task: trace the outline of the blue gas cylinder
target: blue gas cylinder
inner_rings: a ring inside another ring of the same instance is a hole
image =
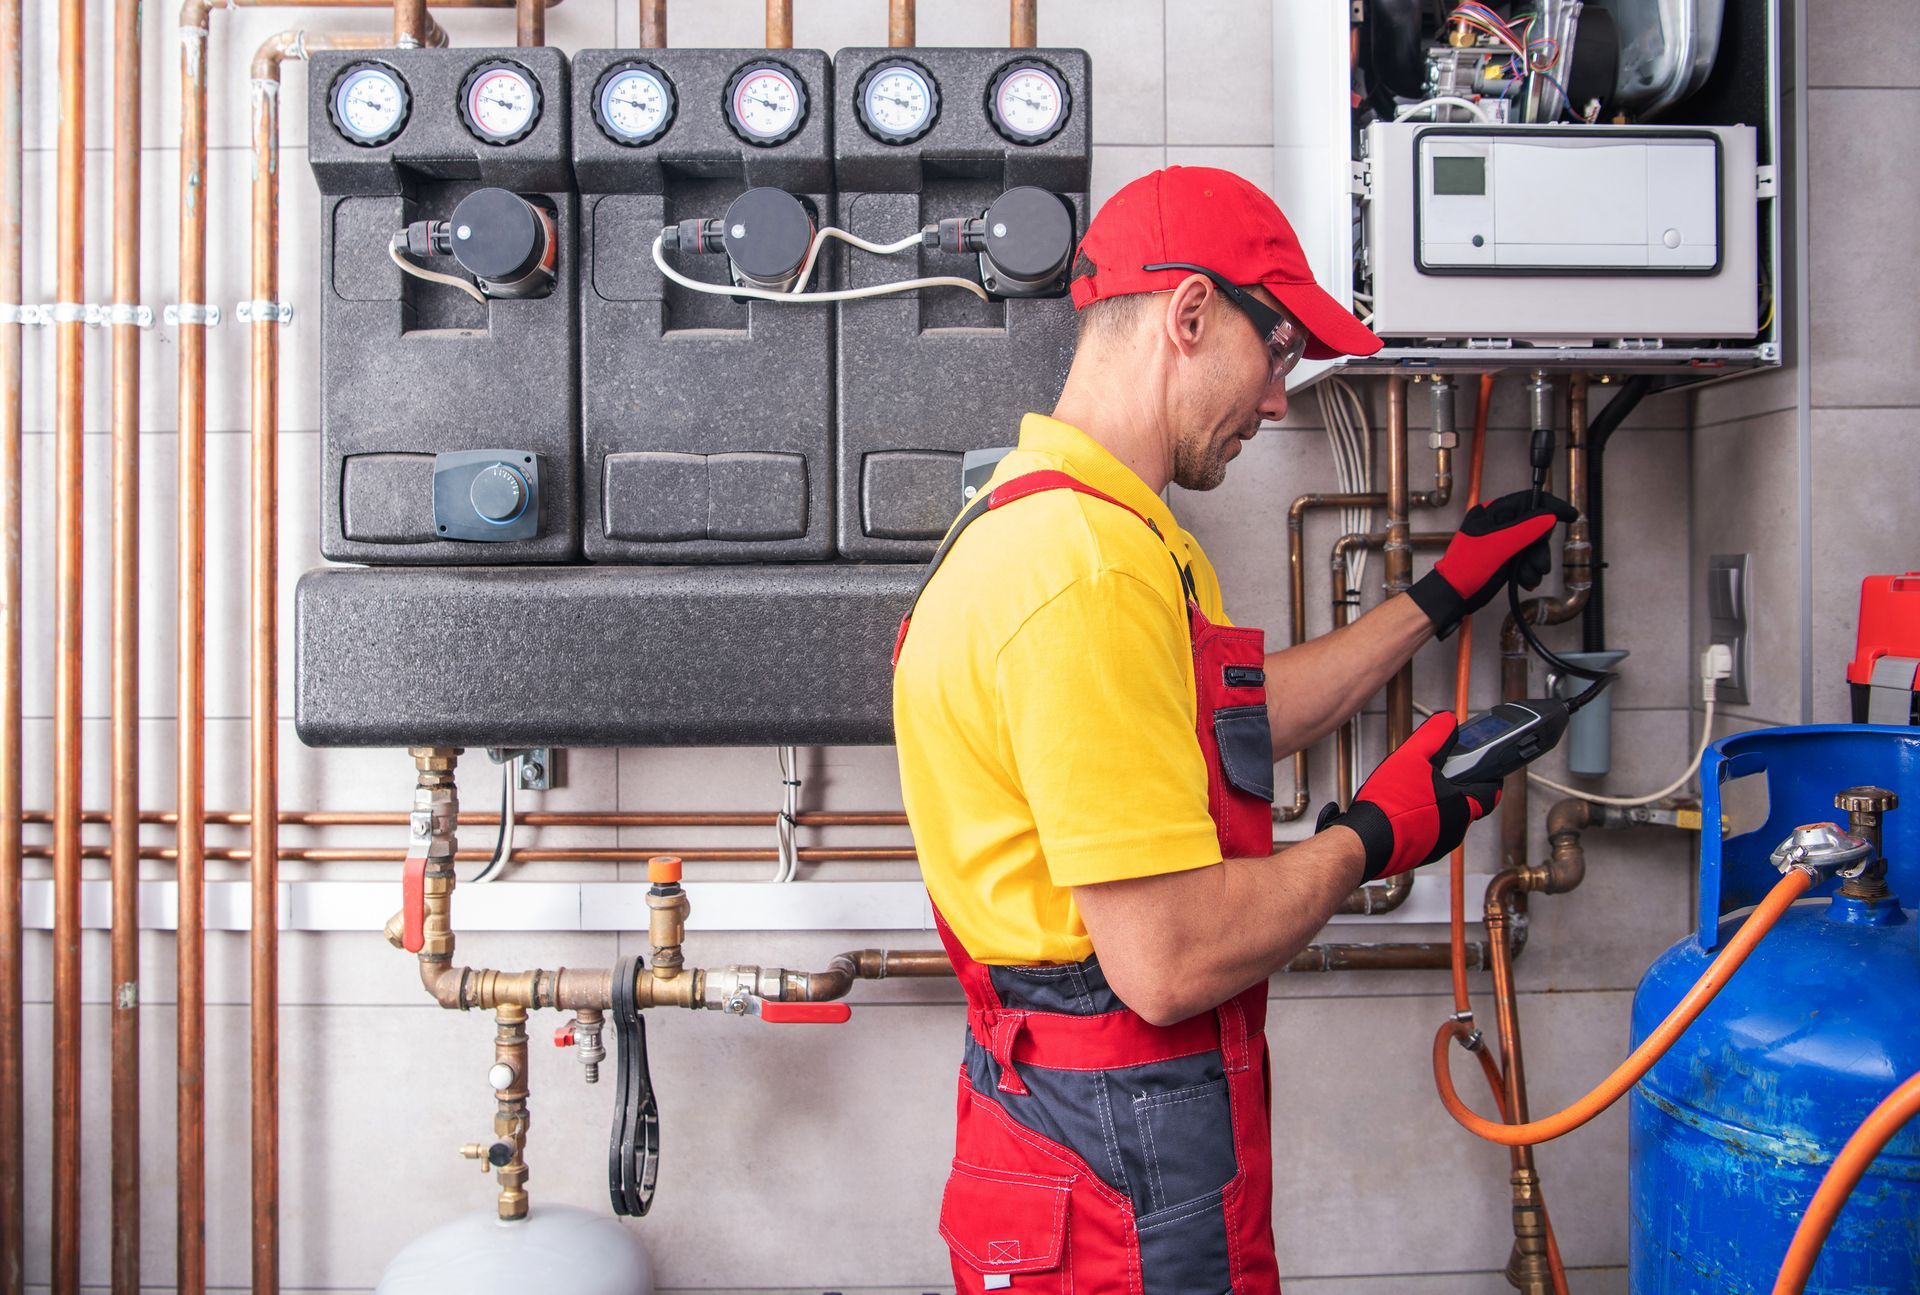
[[[1890,789],[1908,803],[1885,814],[1881,834],[1890,896],[1871,901],[1841,895],[1838,879],[1824,880],[1792,907],[1690,1029],[1632,1092],[1630,1120],[1630,1278],[1632,1295],[1769,1295],[1797,1225],[1827,1169],[1854,1129],[1893,1088],[1920,1069],[1920,924],[1912,908],[1920,891],[1920,730],[1852,725],[1770,729],[1734,735],[1714,745],[1702,767],[1703,821],[1699,929],[1653,964],[1636,991],[1631,1029],[1637,1046],[1694,984],[1749,909],[1781,878],[1768,856],[1801,823],[1848,820],[1834,805],[1835,793],[1861,784]],[[1920,1121],[1891,1140],[1845,1206],[1805,1289],[1830,1295],[1920,1295]]]

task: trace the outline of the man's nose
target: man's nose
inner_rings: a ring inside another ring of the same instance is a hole
[[[1288,408],[1288,401],[1285,378],[1281,377],[1269,384],[1258,406],[1258,411],[1263,421],[1278,422],[1284,419]]]

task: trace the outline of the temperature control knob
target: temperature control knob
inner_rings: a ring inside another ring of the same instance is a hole
[[[476,513],[484,520],[497,524],[505,524],[517,518],[526,505],[528,496],[528,483],[521,473],[506,464],[496,463],[484,468],[475,475],[469,488],[469,497]]]

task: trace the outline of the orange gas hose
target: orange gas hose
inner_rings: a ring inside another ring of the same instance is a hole
[[[1538,1144],[1564,1135],[1594,1118],[1633,1087],[1671,1047],[1731,978],[1779,918],[1814,883],[1812,874],[1795,867],[1773,887],[1685,996],[1644,1042],[1601,1084],[1560,1112],[1522,1125],[1506,1125],[1487,1120],[1467,1108],[1455,1090],[1449,1068],[1448,1046],[1462,1025],[1450,1019],[1436,1033],[1432,1056],[1435,1078],[1444,1106],[1457,1122],[1485,1140],[1508,1146]]]
[[[1876,1156],[1902,1127],[1920,1113],[1920,1073],[1910,1077],[1873,1110],[1851,1136],[1823,1178],[1793,1238],[1774,1289],[1774,1295],[1800,1295],[1823,1246],[1843,1206]]]
[[[1455,848],[1450,857],[1450,912],[1451,968],[1455,1010],[1463,1021],[1470,1016],[1471,1006],[1465,963],[1464,909],[1465,845]],[[1486,439],[1495,375],[1490,372],[1480,374],[1465,504],[1470,509],[1481,502]],[[1463,725],[1468,717],[1472,666],[1472,616],[1463,617],[1457,634],[1455,717]],[[1568,1287],[1556,1235],[1548,1210],[1542,1201],[1541,1216],[1554,1295],[1568,1295]],[[1505,1084],[1497,1064],[1484,1046],[1474,1050],[1504,1123],[1510,1119],[1505,1097]]]

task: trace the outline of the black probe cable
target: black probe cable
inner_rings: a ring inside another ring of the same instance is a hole
[[[1591,681],[1588,687],[1566,702],[1569,712],[1577,712],[1619,678],[1616,672],[1597,670],[1566,661],[1544,645],[1535,633],[1521,603],[1518,585],[1510,580],[1508,586],[1508,597],[1511,615],[1529,647],[1545,662],[1560,672],[1579,678]]]

